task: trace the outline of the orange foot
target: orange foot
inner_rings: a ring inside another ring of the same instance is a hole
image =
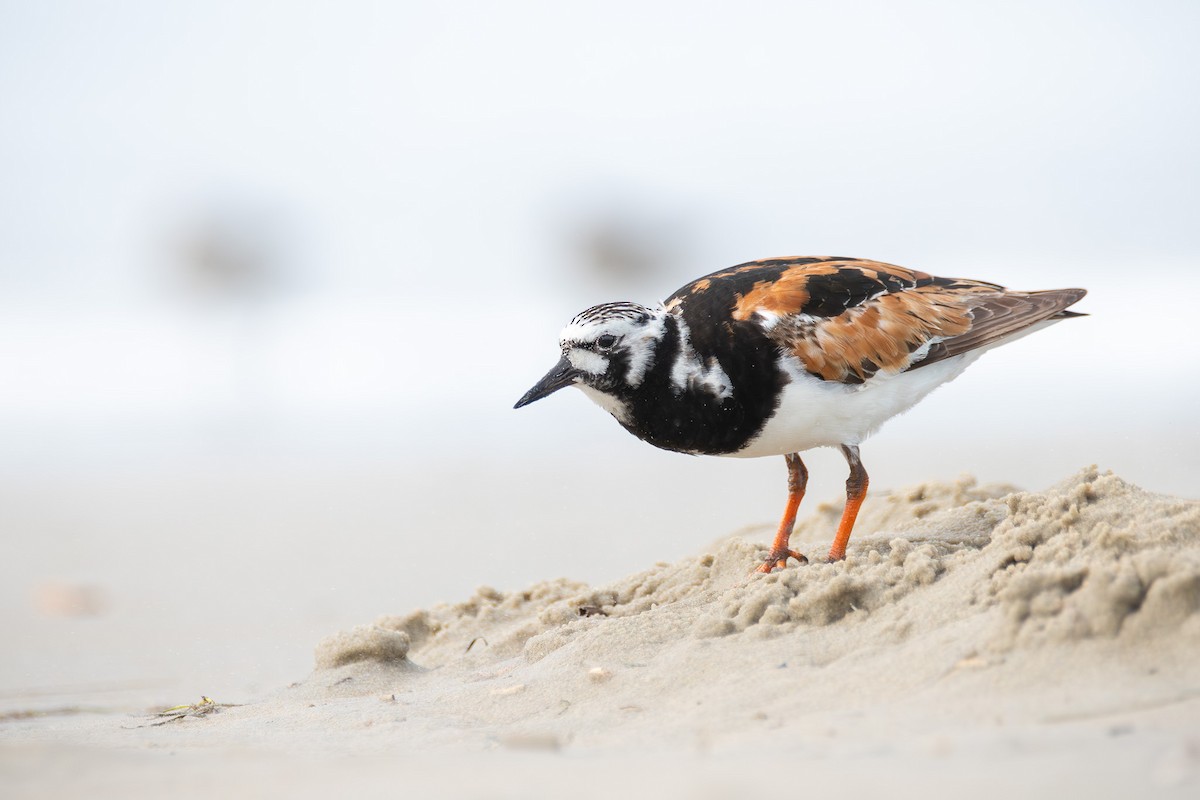
[[[789,549],[776,550],[772,549],[762,564],[756,568],[756,572],[767,574],[771,573],[776,569],[786,569],[788,558],[794,558],[801,564],[807,564],[808,560],[803,554]]]

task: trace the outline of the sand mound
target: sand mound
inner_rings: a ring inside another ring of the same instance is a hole
[[[748,632],[755,636],[776,636],[845,620],[848,627],[884,615],[893,634],[996,611],[974,645],[1005,651],[1021,644],[1121,634],[1151,636],[1172,631],[1200,609],[1200,503],[1156,496],[1092,468],[1040,493],[1016,493],[1008,487],[977,487],[970,478],[951,484],[929,484],[867,500],[846,562],[793,567],[766,577],[749,574],[765,553],[765,545],[736,537],[717,543],[710,553],[655,567],[599,589],[559,579],[507,594],[483,587],[467,602],[376,620],[375,631],[402,633],[415,663],[437,668],[464,659],[473,641],[491,660],[521,654],[532,663],[575,640],[636,617],[641,631],[648,615],[675,636],[710,637]],[[796,540],[820,551],[841,509],[828,503],[797,527]],[[322,644],[318,665],[327,666],[373,657],[359,638],[342,635]],[[394,658],[392,640],[381,636],[379,661]]]
[[[971,763],[991,765],[1015,739],[1024,752],[1084,752],[1113,766],[1090,785],[1107,787],[1115,777],[1143,787],[1146,775],[1166,774],[1175,786],[1200,772],[1200,547],[1200,502],[1157,496],[1090,468],[1045,491],[1024,493],[963,479],[870,497],[844,563],[794,566],[767,576],[750,572],[763,557],[773,530],[756,527],[714,543],[696,555],[596,587],[558,578],[512,593],[484,587],[464,602],[386,617],[325,639],[316,649],[316,668],[307,679],[255,702],[167,725],[153,717],[121,734],[151,747],[265,744],[298,753],[445,755],[501,747],[658,757],[731,756],[737,764],[788,764],[799,752],[809,765],[858,764],[863,756],[886,756],[889,769],[957,750]],[[799,525],[793,544],[802,551],[818,553],[828,546],[839,509],[822,505]],[[1136,740],[1138,764],[1115,758]]]
[[[1199,673],[1191,654],[1200,643],[1200,503],[1153,495],[1091,467],[1043,492],[1017,493],[1009,487],[978,487],[969,479],[870,497],[844,563],[797,566],[766,576],[749,573],[765,554],[770,531],[759,531],[762,542],[734,536],[674,565],[662,564],[601,588],[555,579],[516,593],[483,588],[466,602],[381,618],[372,626],[325,640],[318,649],[318,670],[300,690],[312,699],[336,687],[336,695],[407,697],[409,721],[436,695],[439,717],[453,716],[494,740],[530,734],[550,742],[609,741],[618,729],[625,742],[675,729],[728,739],[764,720],[906,699],[936,713],[977,714],[982,696],[1009,685],[1025,699],[1007,711],[1033,719],[1112,707],[1114,702],[1169,702],[1191,696]],[[839,510],[831,504],[800,524],[793,542],[811,553],[826,548]],[[1074,672],[1096,682],[1097,692],[1068,701],[1048,691]]]
[[[325,798],[370,777],[377,797],[408,793],[462,796],[612,797],[637,786],[647,796],[743,797],[776,795],[792,786],[838,795],[1037,797],[1066,788],[1089,797],[1196,796],[1200,765],[1200,502],[1157,496],[1089,468],[1045,491],[1024,493],[970,481],[929,484],[869,498],[845,562],[794,566],[766,577],[750,571],[765,555],[771,527],[749,528],[687,557],[596,588],[559,578],[511,593],[483,587],[465,602],[386,617],[327,638],[316,649],[316,668],[307,679],[246,705],[205,702],[138,719],[96,716],[87,729],[128,756],[179,751],[150,786],[206,787],[214,774],[256,796],[280,779],[239,771],[230,754],[283,750],[291,794]],[[108,770],[113,752],[74,753],[71,771],[46,762],[40,749],[0,750],[0,771],[19,765],[30,776],[74,773],[80,756]],[[798,526],[793,546],[814,554],[828,547],[840,508],[822,505]],[[328,756],[349,756],[318,786]],[[41,742],[56,742],[60,731],[46,721]],[[140,777],[147,761],[127,761]]]

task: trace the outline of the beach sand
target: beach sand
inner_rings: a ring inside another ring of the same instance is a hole
[[[23,716],[11,706],[0,728],[0,781],[6,797],[61,796],[261,796],[270,790],[298,797],[344,794],[470,797],[763,796],[831,791],[854,796],[1060,796],[1195,796],[1200,789],[1200,502],[1156,495],[1089,467],[1043,491],[1023,492],[966,478],[870,495],[845,562],[796,565],[770,575],[752,574],[774,532],[767,525],[744,529],[672,564],[662,563],[604,586],[552,579],[515,592],[481,588],[463,602],[397,612],[330,635],[315,645],[311,675],[236,705],[204,704],[171,713],[72,713],[48,708]],[[810,554],[823,554],[841,508],[830,502],[799,523],[792,544]]]

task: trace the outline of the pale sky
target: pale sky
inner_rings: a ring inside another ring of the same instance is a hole
[[[193,430],[197,420],[231,415],[296,421],[296,430],[320,436],[322,420],[353,418],[373,432],[397,423],[397,409],[470,409],[463,435],[534,435],[507,415],[511,402],[550,364],[558,327],[582,307],[618,296],[653,303],[693,277],[749,259],[794,253],[858,256],[1027,288],[1087,285],[1094,326],[1058,343],[1088,349],[1079,382],[1115,403],[1139,403],[1144,424],[1170,419],[1193,402],[1200,380],[1176,347],[1190,339],[1190,278],[1200,257],[1200,54],[1200,5],[1191,2],[331,3],[2,3],[0,15],[0,366],[9,387],[0,400],[0,427],[30,452],[54,452],[156,420],[168,430]],[[168,280],[172,237],[196,220],[215,217],[263,227],[267,250],[287,274],[289,292],[255,311],[189,306]],[[571,232],[597,215],[671,234],[661,272],[615,287],[584,278]],[[1122,376],[1154,375],[1172,388],[1152,393]],[[1086,424],[1104,425],[1105,415],[1078,399]],[[997,381],[1028,368],[996,358]],[[987,406],[995,387],[978,389],[971,402]],[[1133,323],[1160,335],[1147,344]]]

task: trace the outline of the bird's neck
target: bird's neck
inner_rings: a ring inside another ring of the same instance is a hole
[[[667,312],[664,316],[663,333],[653,344],[653,352],[643,378],[637,386],[624,385],[619,391],[620,413],[613,414],[627,430],[647,442],[664,449],[690,453],[710,453],[731,452],[739,448],[745,438],[739,404],[734,396],[733,387],[717,357],[698,354],[692,345],[688,327],[684,320]]]

